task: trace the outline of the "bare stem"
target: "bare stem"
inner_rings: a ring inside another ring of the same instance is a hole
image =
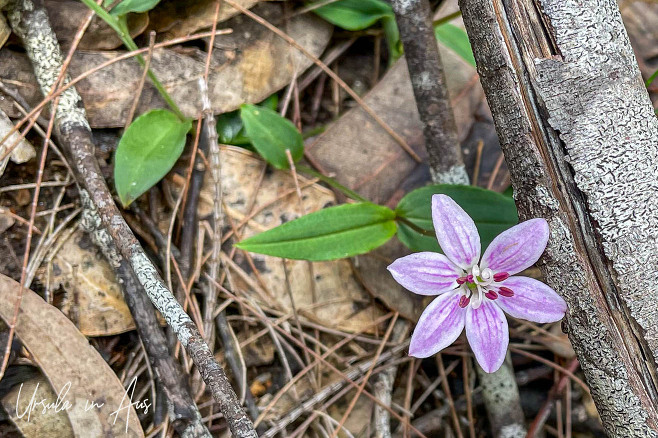
[[[404,48],[407,65],[410,75],[417,107],[424,127],[425,146],[429,157],[430,172],[435,183],[443,183],[468,185],[469,181],[462,159],[459,139],[453,111],[448,93],[444,71],[432,25],[428,0],[390,0],[395,13],[400,35]]]

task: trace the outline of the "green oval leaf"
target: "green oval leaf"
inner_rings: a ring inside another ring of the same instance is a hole
[[[436,39],[448,48],[452,50],[467,62],[474,67],[476,66],[475,60],[467,34],[463,29],[450,23],[445,23],[438,26],[434,29]]]
[[[183,151],[187,133],[191,128],[191,121],[182,122],[176,115],[167,110],[157,109],[148,112],[135,119],[126,130],[121,139],[115,154],[114,176],[116,189],[122,204],[127,206],[163,178],[171,169]]]
[[[319,261],[339,259],[365,253],[383,244],[396,233],[395,212],[389,208],[369,203],[355,203],[326,208],[283,224],[271,230],[261,233],[236,244],[238,248],[252,252],[292,259]]]
[[[382,18],[387,17],[394,18],[392,8],[386,2],[379,0],[339,0],[313,10],[318,15],[327,21],[346,30],[354,31],[366,29]]]
[[[280,116],[277,112],[265,107],[243,104],[240,111],[241,118],[247,135],[255,149],[271,165],[279,169],[286,169],[290,167],[286,153],[286,149],[290,150],[292,157],[295,162],[302,158],[304,149],[303,139],[301,134],[290,120]]]
[[[513,199],[493,191],[483,189],[478,187],[442,184],[423,187],[410,192],[401,199],[396,209],[398,215],[407,219],[419,227],[430,232],[434,233],[431,215],[431,198],[433,194],[444,194],[449,196],[463,208],[473,219],[480,234],[483,251],[495,237],[503,231],[518,223],[518,215]],[[441,251],[434,235],[427,236],[416,231],[400,221],[398,231],[398,238],[409,248],[416,251]]]
[[[111,15],[117,16],[121,16],[131,12],[139,13],[148,11],[154,8],[161,0],[123,0],[114,7],[112,9],[110,12]],[[107,8],[115,2],[112,0],[105,0],[103,5]]]

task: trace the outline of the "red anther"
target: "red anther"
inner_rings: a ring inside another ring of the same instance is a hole
[[[493,277],[494,281],[498,282],[506,280],[510,275],[506,272],[502,272],[498,273],[495,273]]]
[[[467,278],[465,277],[460,277],[456,280],[459,286],[460,285],[461,285],[467,282]]]
[[[514,292],[510,289],[506,287],[502,286],[503,287],[499,287],[499,289],[498,293],[503,296],[506,297],[510,297],[514,296]]]
[[[469,282],[473,282],[473,275],[471,274],[470,273],[467,277],[467,281]]]
[[[465,308],[469,303],[470,302],[470,298],[464,295],[462,295],[459,301],[459,305],[461,308]]]
[[[497,299],[498,298],[498,294],[494,291],[493,290],[489,290],[485,295],[488,299],[493,300]]]

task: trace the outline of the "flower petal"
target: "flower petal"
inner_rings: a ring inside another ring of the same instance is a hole
[[[409,355],[419,358],[425,358],[433,355],[453,343],[460,335],[464,327],[464,322],[466,313],[466,309],[459,307],[459,299],[461,295],[459,292],[442,294],[434,299],[424,311],[419,320],[412,336],[409,351]]]
[[[432,196],[432,217],[436,235],[440,246],[445,255],[455,264],[464,269],[468,269],[479,260],[481,248],[480,238],[474,222],[462,208],[453,200],[448,196],[440,194],[436,194]]]
[[[506,272],[511,275],[519,272],[533,265],[539,258],[545,249],[549,235],[549,226],[544,218],[536,218],[521,223],[503,232],[493,240],[484,253],[480,267],[483,269],[488,267],[495,272]]]
[[[555,322],[563,318],[567,309],[565,301],[551,288],[547,285],[537,280],[531,278],[519,276],[515,276],[505,280],[502,284],[511,289],[515,294],[511,297],[505,297],[501,295],[496,302],[500,308],[513,317],[539,323]]]
[[[458,286],[456,281],[460,274],[459,268],[449,261],[447,257],[441,254],[430,252],[420,252],[403,257],[396,260],[387,268],[398,283],[407,289],[417,294],[424,295],[438,295],[448,291],[454,289]]]
[[[467,338],[475,356],[482,369],[488,373],[492,373],[499,369],[505,359],[509,340],[508,324],[505,316],[502,310],[495,304],[492,301],[484,300],[480,307],[474,310],[471,305],[467,310],[465,325]]]

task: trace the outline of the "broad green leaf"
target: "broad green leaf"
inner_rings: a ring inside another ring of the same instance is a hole
[[[399,221],[398,235],[399,239],[412,250],[421,251],[439,251],[440,249],[436,239],[433,234],[434,232],[431,215],[431,198],[433,194],[444,194],[449,196],[459,204],[473,219],[480,234],[483,252],[496,235],[518,223],[518,217],[515,204],[511,198],[495,192],[476,187],[444,184],[423,187],[412,191],[402,198],[396,209],[396,213],[423,229],[429,231],[432,235],[428,236],[420,233],[403,223]]]
[[[434,28],[436,39],[447,47],[456,53],[471,65],[475,67],[476,65],[468,37],[465,31],[461,28],[450,23],[444,23]]]
[[[355,203],[326,208],[291,221],[240,242],[235,246],[247,251],[292,259],[318,261],[339,259],[365,253],[384,244],[396,233],[395,212],[389,208],[369,203]]]
[[[161,0],[123,0],[110,10],[110,14],[117,16],[121,16],[131,12],[139,13],[148,11],[154,8]],[[103,5],[107,8],[115,2],[112,0],[105,0]]]
[[[394,17],[392,9],[388,4],[380,0],[339,0],[313,10],[315,13],[327,21],[337,26],[347,30],[354,31],[366,29],[382,18],[387,17]]]
[[[384,1],[380,0],[339,0],[313,10],[318,15],[327,21],[337,26],[347,30],[354,31],[362,30],[372,26],[381,19],[388,46],[391,64],[401,56],[403,52],[393,11],[390,5]]]
[[[239,146],[246,146],[251,145],[251,142],[245,131],[240,115],[240,111],[237,110],[222,114],[217,117],[217,129],[220,143]],[[259,104],[257,106],[265,107],[270,109],[276,111],[278,104],[278,95],[275,93],[270,96]]]
[[[135,119],[126,130],[121,139],[115,154],[114,176],[116,189],[122,204],[127,206],[163,178],[171,169],[183,151],[185,144],[187,132],[191,129],[191,121],[183,122],[175,115],[168,110],[156,109],[148,112]]]
[[[277,112],[265,107],[243,104],[240,111],[241,118],[246,132],[253,146],[268,163],[279,169],[286,169],[290,167],[285,149],[289,149],[294,161],[298,161],[303,155],[304,146],[302,136],[292,122],[281,116]]]

